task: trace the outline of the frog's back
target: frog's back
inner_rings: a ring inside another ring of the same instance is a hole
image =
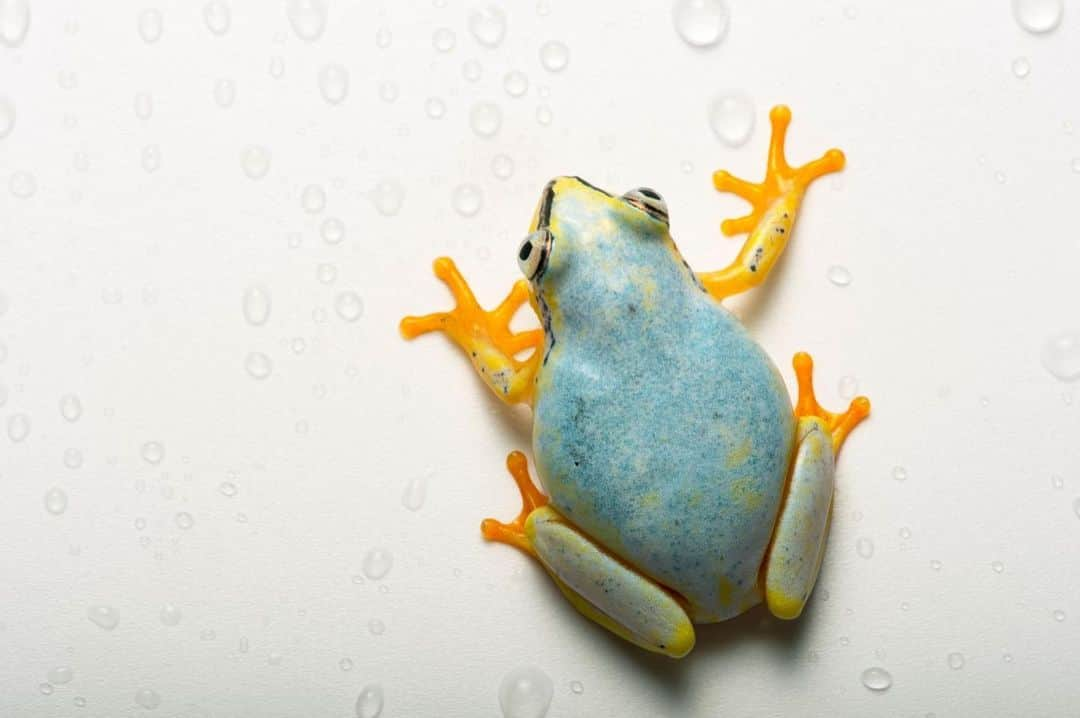
[[[700,289],[690,274],[684,282],[633,281],[619,288],[619,302],[605,305],[589,328],[589,338],[550,332],[539,380],[534,425],[534,452],[540,476],[554,506],[576,525],[629,563],[687,598],[696,621],[724,620],[761,600],[756,579],[779,509],[794,436],[794,421],[788,393],[775,366],[734,317]],[[561,296],[560,301],[588,301],[588,297]]]

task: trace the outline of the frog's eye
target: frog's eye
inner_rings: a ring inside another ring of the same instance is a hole
[[[668,208],[663,198],[654,190],[642,187],[626,192],[623,196],[624,200],[658,220],[666,224],[669,222]]]
[[[538,276],[546,263],[551,241],[551,235],[548,229],[541,229],[528,234],[520,245],[518,252],[518,263],[522,272],[527,279],[531,280]]]

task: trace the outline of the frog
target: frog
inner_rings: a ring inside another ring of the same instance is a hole
[[[513,520],[483,519],[482,537],[513,546],[539,562],[571,604],[588,619],[643,649],[674,658],[686,656],[696,644],[696,625],[728,620],[762,603],[778,619],[793,620],[803,612],[820,571],[832,514],[836,458],[848,434],[871,412],[869,399],[858,395],[843,412],[829,412],[816,401],[810,355],[799,351],[792,361],[798,389],[794,403],[778,368],[723,301],[762,284],[788,244],[806,190],[816,179],[844,168],[845,155],[837,148],[798,168],[788,164],[784,145],[792,112],[780,104],[773,108],[765,180],[756,184],[719,169],[711,176],[716,190],[735,194],[751,204],[749,214],[720,224],[725,236],[748,235],[733,262],[719,270],[695,272],[671,239],[668,204],[657,191],[642,187],[617,196],[574,176],[555,177],[544,188],[516,257],[522,274],[499,305],[485,310],[450,257],[435,259],[434,272],[456,300],[453,310],[403,318],[399,328],[405,339],[441,332],[460,348],[484,383],[504,402],[531,407],[533,459],[540,486],[532,480],[524,452],[512,450],[505,463],[521,494],[522,508]],[[515,330],[510,324],[526,303],[536,315],[538,328]]]

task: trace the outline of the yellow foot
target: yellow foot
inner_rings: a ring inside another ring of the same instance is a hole
[[[798,397],[795,412],[797,418],[811,416],[821,418],[831,435],[834,452],[838,454],[839,450],[847,436],[862,420],[870,415],[870,400],[864,396],[859,396],[852,400],[847,410],[838,414],[827,411],[817,402],[814,392],[812,379],[813,361],[810,355],[804,352],[799,352],[794,356],[793,363],[798,383]]]
[[[522,500],[522,509],[514,520],[508,523],[503,523],[491,518],[484,519],[480,528],[485,539],[502,542],[516,547],[535,557],[535,551],[525,535],[525,521],[535,509],[548,504],[548,499],[533,483],[528,472],[526,456],[521,451],[512,451],[507,458],[507,467],[520,492]]]
[[[765,180],[760,183],[753,183],[735,177],[723,170],[716,171],[713,176],[713,184],[718,191],[734,193],[752,204],[751,214],[735,219],[725,220],[720,227],[727,237],[751,231],[775,202],[782,198],[798,198],[815,178],[844,168],[845,156],[839,149],[830,149],[820,158],[797,168],[790,167],[786,160],[784,148],[786,133],[791,117],[790,109],[782,104],[771,109],[770,118],[772,129]]]

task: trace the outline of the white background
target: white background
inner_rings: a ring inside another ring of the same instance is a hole
[[[691,48],[674,32],[669,2],[521,2],[507,8],[507,38],[489,50],[468,32],[469,4],[331,2],[327,30],[313,43],[295,35],[279,2],[231,0],[231,28],[219,38],[204,25],[201,2],[32,2],[31,30],[19,48],[0,48],[0,90],[17,108],[16,128],[0,144],[0,381],[8,391],[0,422],[25,412],[32,432],[19,443],[0,431],[0,715],[348,716],[363,685],[382,685],[386,716],[498,716],[497,685],[511,667],[534,663],[555,681],[550,716],[1075,715],[1078,709],[1080,497],[1080,396],[1039,364],[1046,337],[1079,326],[1077,274],[1080,129],[1080,5],[1069,2],[1062,27],[1044,37],[1024,33],[1004,0],[933,3],[732,1],[728,37],[708,51]],[[835,519],[822,576],[805,616],[784,626],[759,609],[731,623],[701,628],[696,651],[679,663],[621,644],[577,615],[538,567],[510,548],[481,542],[480,518],[513,516],[520,504],[502,463],[508,450],[528,448],[529,418],[490,397],[464,360],[438,336],[405,344],[395,326],[403,314],[448,307],[448,295],[429,273],[434,256],[452,254],[485,303],[495,303],[518,275],[513,255],[544,181],[573,173],[616,191],[649,184],[668,198],[675,239],[697,269],[721,267],[738,249],[717,227],[745,205],[710,188],[714,168],[761,177],[770,104],[792,106],[789,157],[800,163],[835,145],[847,152],[848,169],[810,191],[792,244],[767,286],[732,304],[793,384],[789,357],[800,348],[815,355],[821,401],[838,409],[840,378],[854,376],[875,407],[840,456]],[[735,89],[754,98],[758,124],[748,144],[732,150],[711,134],[706,109],[714,95]],[[319,96],[318,68],[336,61],[350,71],[349,96],[336,107]],[[504,122],[494,139],[474,135],[468,110],[482,99],[500,105]],[[365,193],[390,178],[406,190],[397,215],[381,216]],[[245,323],[240,296],[259,284],[273,297],[268,323]],[[484,205],[472,219],[455,213],[450,194],[462,182],[480,186]],[[355,583],[367,551],[383,546],[394,558],[385,578]],[[269,174],[253,181],[241,170],[240,151],[252,144],[271,150]],[[571,62],[560,74],[543,69],[537,51],[549,39],[567,43]],[[136,17],[146,6],[162,9],[165,32],[155,44],[140,39]],[[350,324],[334,313],[334,296],[345,290],[363,297],[364,316]],[[299,193],[310,182],[327,189],[325,212],[305,214]],[[427,476],[427,501],[413,512],[401,500],[409,480]],[[874,694],[859,679],[871,665],[890,671],[893,687]],[[75,679],[44,696],[39,687],[53,666],[71,667]],[[271,357],[273,374],[261,382],[244,371],[250,351]],[[107,632],[86,618],[90,606],[111,605],[120,625]],[[223,110],[212,99],[218,77],[236,81],[236,104]],[[7,191],[14,172],[32,172],[38,189],[27,199]],[[318,228],[328,215],[346,223],[345,241],[327,245]],[[528,94],[510,98],[501,80],[512,69],[529,76]],[[54,485],[70,498],[61,516],[46,512],[43,496]],[[71,424],[57,408],[63,394],[79,396],[84,415]],[[489,167],[498,152],[514,159],[513,178],[499,181]],[[443,26],[457,35],[452,51],[436,52],[431,36]],[[139,455],[145,442],[162,442],[166,458],[155,467]],[[844,289],[826,280],[830,265],[846,266],[854,280]],[[184,613],[179,626],[162,625],[158,610],[170,602]],[[143,688],[162,697],[153,714],[134,703]],[[462,64],[475,58],[484,68],[478,83],[463,78]],[[136,117],[134,96],[149,91],[153,115]],[[140,166],[144,146],[161,150],[156,172]],[[429,96],[446,101],[443,119],[424,114]],[[332,285],[317,279],[319,263],[337,266]],[[84,453],[81,469],[64,466],[69,448]],[[1022,80],[1010,68],[1023,55],[1033,68]],[[396,101],[380,100],[380,84],[396,83]],[[872,558],[856,553],[858,539],[873,541]],[[541,104],[552,110],[549,127],[535,119]],[[188,531],[174,521],[183,510],[195,517]],[[389,48],[375,43],[380,27],[393,34]]]

